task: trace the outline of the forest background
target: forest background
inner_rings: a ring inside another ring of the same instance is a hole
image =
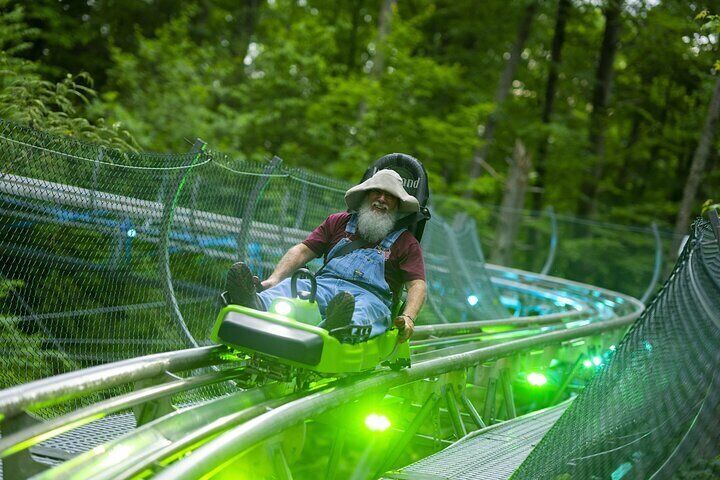
[[[493,204],[538,211],[551,205],[557,212],[595,221],[643,225],[656,221],[679,240],[706,200],[720,193],[717,117],[720,112],[720,78],[716,73],[718,20],[705,12],[720,12],[720,1],[650,0],[519,0],[511,1],[359,0],[337,1],[313,0],[155,0],[133,1],[1,0],[0,35],[3,68],[0,74],[0,116],[39,128],[127,149],[184,152],[196,136],[241,162],[281,156],[287,165],[302,167],[354,182],[373,158],[396,150],[416,156],[427,166],[433,194],[442,194],[472,215],[476,205]]]

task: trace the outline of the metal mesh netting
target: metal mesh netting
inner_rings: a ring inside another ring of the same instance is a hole
[[[300,241],[330,214],[344,209],[343,195],[349,184],[301,170],[284,168],[278,158],[265,162],[242,162],[219,153],[205,151],[199,143],[188,154],[129,153],[93,145],[0,121],[0,354],[0,388],[111,361],[208,343],[208,335],[218,309],[217,299],[229,264],[244,258],[258,276],[267,276],[286,249]],[[471,311],[455,308],[466,301],[467,292],[458,288],[449,293],[432,285],[449,285],[454,278],[447,269],[428,267],[429,295],[443,299],[426,308],[421,321],[434,322],[440,315],[450,322],[504,315],[483,267],[481,253],[475,250],[472,278],[485,292]],[[459,248],[448,249],[442,238],[436,246],[424,244],[427,256],[458,264]],[[428,224],[446,239],[454,234],[439,221]]]
[[[578,281],[625,293],[640,299],[656,275],[656,261],[661,260],[657,268],[660,279],[665,278],[672,268],[678,252],[672,250],[676,239],[672,232],[658,228],[656,237],[652,226],[632,226],[594,221],[555,213],[552,209],[537,211],[508,209],[486,204],[476,204],[471,207],[478,222],[478,231],[489,262],[539,273],[547,265],[547,273],[554,276]],[[498,245],[500,219],[510,216],[516,224],[517,233],[503,255],[503,246]]]
[[[699,221],[694,224],[692,234],[669,280],[627,335],[609,362],[579,396],[514,475],[513,479],[618,479],[670,478],[683,463],[717,456],[720,443],[720,241],[716,239],[707,221]]]
[[[458,321],[480,320],[507,317],[507,310],[501,306],[497,291],[485,272],[484,259],[478,242],[474,223],[468,219],[458,223],[457,230],[447,223],[436,214],[427,226],[423,238],[424,257],[427,270],[433,275],[428,274],[428,307],[424,309],[425,323],[446,323]]]

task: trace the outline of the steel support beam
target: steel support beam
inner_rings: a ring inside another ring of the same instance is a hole
[[[272,461],[275,477],[279,480],[292,480],[292,473],[283,450],[281,444],[275,444],[268,447],[270,451],[270,456]]]
[[[203,367],[224,362],[220,356],[228,350],[223,346],[207,346],[198,348],[155,354],[89,368],[39,380],[0,391],[0,420],[19,414],[24,409],[33,407],[37,408],[51,406],[80,396],[84,396],[99,390],[156,376],[166,371],[174,372]]]
[[[393,465],[404,451],[415,436],[428,417],[434,410],[437,406],[441,396],[437,392],[432,392],[425,401],[420,409],[404,432],[400,433],[399,437],[391,447],[374,478],[378,478]]]
[[[467,434],[467,431],[458,409],[453,387],[452,385],[445,385],[443,388],[444,397],[447,409],[453,428],[456,438],[461,438]]]
[[[461,399],[464,406],[466,410],[478,428],[479,429],[485,428],[487,426],[468,397],[467,393],[464,389],[461,393]]]
[[[331,449],[325,476],[325,480],[332,480],[337,478],[337,469],[342,453],[347,433],[345,429],[340,426],[337,430]]]
[[[510,419],[517,417],[516,411],[513,390],[509,372],[511,370],[507,367],[502,368],[500,372],[500,379],[502,386],[506,412],[507,418]]]
[[[571,382],[577,374],[583,363],[583,360],[586,356],[582,354],[578,356],[578,357],[570,370],[563,380],[563,382],[560,386],[550,402],[550,405],[555,405],[563,396],[565,391]]]

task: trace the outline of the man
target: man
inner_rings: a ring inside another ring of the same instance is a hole
[[[406,228],[395,229],[395,220],[419,211],[418,200],[406,192],[399,174],[391,169],[380,170],[364,182],[349,189],[345,195],[345,201],[350,211],[332,214],[302,242],[294,246],[283,256],[270,277],[260,282],[241,261],[233,265],[228,273],[226,288],[229,302],[265,311],[277,296],[290,297],[290,276],[313,258],[325,255],[325,264],[316,276],[317,286],[316,300],[325,320],[322,326],[331,332],[347,325],[371,326],[371,337],[381,334],[389,328],[393,296],[399,295],[403,285],[408,289],[404,310],[393,321],[399,332],[399,342],[405,342],[414,332],[414,321],[422,306],[426,295],[424,264],[420,244]],[[298,290],[310,290],[308,280],[298,280]],[[256,284],[262,290],[258,294]]]

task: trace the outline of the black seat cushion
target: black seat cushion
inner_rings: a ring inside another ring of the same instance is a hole
[[[229,311],[225,316],[218,331],[218,337],[222,342],[241,349],[246,348],[269,355],[294,361],[309,365],[316,365],[320,362],[323,346],[323,340],[320,335],[297,328],[281,325],[234,311]]]

